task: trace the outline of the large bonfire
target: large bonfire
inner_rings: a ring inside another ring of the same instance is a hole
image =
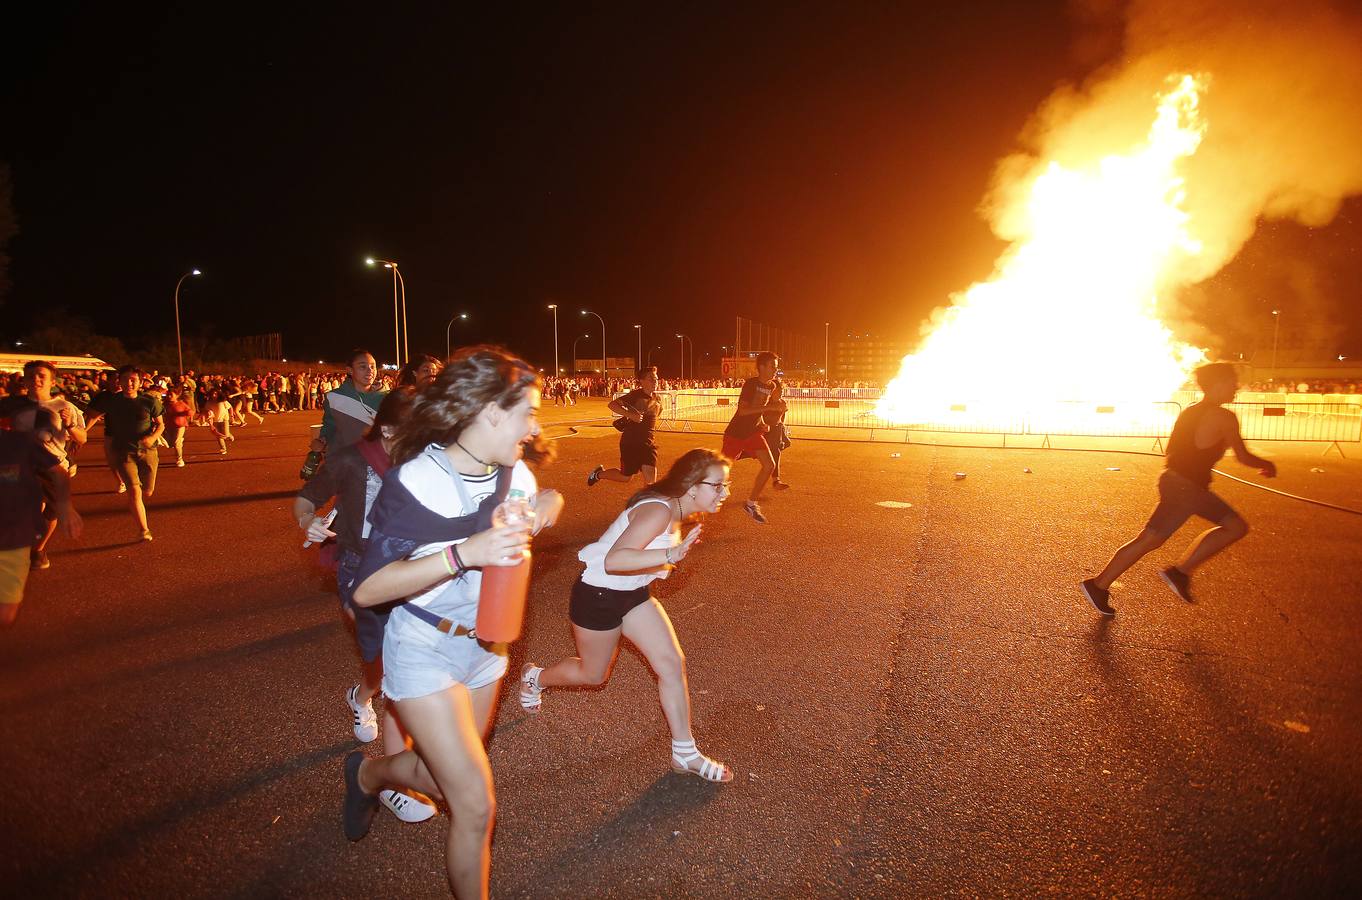
[[[1082,166],[1049,164],[1027,185],[1018,238],[1000,258],[993,277],[954,297],[886,390],[876,412],[884,420],[901,423],[935,422],[968,408],[971,417],[1007,421],[1058,402],[1089,401],[1108,403],[1166,401],[1186,383],[1190,369],[1204,358],[1202,351],[1175,338],[1159,317],[1161,293],[1173,288],[1168,275],[1201,250],[1184,208],[1185,188],[1179,165],[1196,152],[1206,128],[1198,109],[1205,78],[1188,75],[1171,79],[1168,91],[1150,100],[1153,121],[1143,141],[1126,152],[1101,156]]]

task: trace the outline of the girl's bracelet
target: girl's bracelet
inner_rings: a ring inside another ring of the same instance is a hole
[[[460,556],[457,549],[457,545],[452,544],[445,548],[443,556],[446,567],[451,576],[457,576],[467,569]]]

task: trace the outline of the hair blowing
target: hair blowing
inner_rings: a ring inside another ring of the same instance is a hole
[[[374,420],[364,436],[365,440],[381,440],[383,426],[398,428],[406,419],[414,402],[415,391],[408,387],[399,387],[389,392],[384,398],[375,415]]]
[[[696,448],[685,453],[674,462],[664,477],[634,493],[625,504],[626,510],[644,498],[659,497],[674,499],[681,497],[691,488],[703,480],[711,467],[718,465],[731,466],[731,460],[717,452],[702,448]]]
[[[528,363],[492,346],[462,348],[454,354],[434,381],[415,395],[409,415],[399,424],[392,451],[394,465],[400,465],[416,457],[431,443],[445,447],[456,441],[468,424],[489,404],[494,403],[502,409],[511,409],[523,398],[527,390],[540,387],[539,376]],[[526,459],[534,459],[527,446]]]

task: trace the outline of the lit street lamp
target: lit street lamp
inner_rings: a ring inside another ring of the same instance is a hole
[[[467,320],[469,317],[467,313],[461,313],[451,318],[447,326],[446,353],[446,362],[451,354],[450,333],[450,329],[455,320]]]
[[[372,267],[377,263],[381,263],[383,267],[391,269],[394,275],[394,309],[395,331],[395,350],[397,366],[400,368],[404,361],[403,349],[406,345],[406,331],[405,284],[398,266],[395,262],[370,257],[365,260],[366,264]],[[400,328],[399,325],[399,288],[400,286],[401,305]]]
[[[635,369],[638,370],[642,368],[639,364],[641,363],[642,352],[641,345],[641,324],[636,324],[633,326],[636,330],[638,346],[635,362]]]
[[[606,332],[604,320],[599,314],[586,310],[581,310],[581,315],[593,315],[600,321],[602,330],[602,372],[608,378],[608,356],[606,350]]]
[[[554,362],[555,376],[561,374],[558,355],[559,350],[558,329],[558,308],[557,304],[549,304],[547,308],[553,311],[554,325]]]
[[[180,288],[184,280],[188,277],[201,275],[201,271],[194,267],[192,270],[182,275],[177,282],[174,294],[174,302],[176,329],[177,345],[177,352],[180,375],[184,373],[180,324],[180,319],[178,307],[178,296]]]
[[[589,338],[589,334],[583,334],[575,339],[573,349],[574,368],[573,370],[575,374],[579,369],[577,353],[577,347],[580,340]]]

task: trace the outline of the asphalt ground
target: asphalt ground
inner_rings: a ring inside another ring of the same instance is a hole
[[[699,747],[737,770],[734,784],[719,787],[669,773],[667,734],[647,665],[627,647],[604,689],[547,692],[541,716],[524,715],[507,680],[489,752],[499,795],[492,882],[496,897],[884,897],[944,895],[1357,896],[1362,890],[1362,669],[1358,651],[1362,519],[1218,478],[1217,489],[1254,527],[1249,536],[1199,572],[1195,606],[1176,599],[1155,576],[1195,533],[1191,524],[1115,585],[1116,619],[1098,618],[1076,586],[1140,527],[1152,504],[1159,459],[1132,453],[797,441],[784,462],[792,490],[764,498],[770,525],[755,525],[739,509],[756,464],[735,467],[737,494],[679,570],[656,587],[686,651]],[[18,623],[0,636],[4,765],[0,767],[0,874],[11,896],[444,896],[445,817],[405,826],[383,811],[365,840],[352,845],[340,834],[341,757],[356,746],[342,692],[356,680],[356,660],[328,579],[311,568],[289,510],[313,414],[285,414],[245,428],[225,459],[201,428],[191,431],[187,468],[165,467],[149,512],[156,542],[144,546],[93,447],[75,483],[87,533],[79,545],[57,538],[50,570],[34,573]],[[555,424],[560,456],[539,478],[567,495],[563,522],[537,539],[527,633],[511,650],[511,672],[570,653],[567,590],[581,568],[574,555],[617,514],[628,488],[582,483],[592,464],[615,460],[616,431]],[[1346,460],[1312,445],[1255,444],[1282,467],[1273,488],[1362,508],[1362,451],[1350,445]],[[660,434],[663,464],[693,445],[718,446],[713,435]],[[561,422],[602,412],[595,401],[544,416]],[[1225,470],[1262,480],[1227,459]]]

